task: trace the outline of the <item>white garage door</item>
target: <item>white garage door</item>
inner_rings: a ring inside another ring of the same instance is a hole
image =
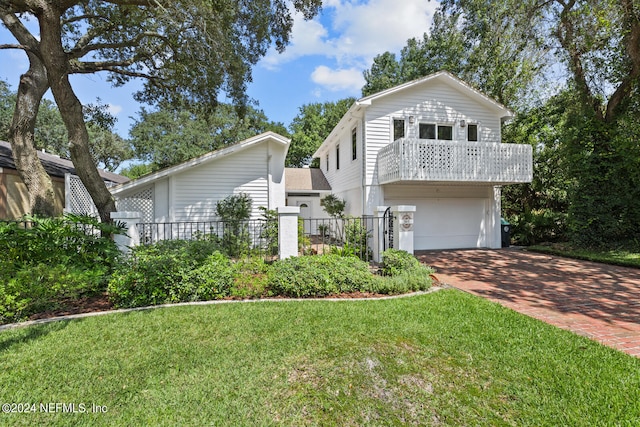
[[[387,206],[404,205],[416,205],[416,212],[414,222],[414,246],[415,250],[434,249],[474,248],[487,246],[486,232],[487,226],[486,220],[487,199],[471,198],[458,199],[450,198],[440,198],[438,199],[386,200]]]

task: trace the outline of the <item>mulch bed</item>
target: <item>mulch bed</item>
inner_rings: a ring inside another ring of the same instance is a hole
[[[95,312],[108,311],[114,309],[113,305],[109,300],[108,296],[106,292],[101,294],[88,297],[84,297],[76,300],[70,300],[60,304],[64,308],[55,309],[31,315],[28,320],[36,320],[78,314]]]

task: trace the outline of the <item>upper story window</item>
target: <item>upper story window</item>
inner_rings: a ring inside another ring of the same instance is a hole
[[[357,158],[357,128],[353,128],[351,137],[352,155],[352,160],[356,160]]]
[[[403,119],[394,119],[393,122],[393,139],[394,141],[401,138],[404,138],[405,134],[405,120]]]
[[[340,168],[340,147],[339,143],[336,147],[336,170],[339,170]]]
[[[439,125],[427,123],[419,123],[419,139],[453,140],[453,126],[449,125]]]
[[[326,170],[328,173],[329,169],[329,155],[327,152],[326,157]]]
[[[478,141],[478,125],[476,124],[468,124],[467,127],[467,140],[470,141]]]

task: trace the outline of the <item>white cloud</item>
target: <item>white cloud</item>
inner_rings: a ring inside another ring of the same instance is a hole
[[[322,65],[317,67],[313,72],[311,76],[313,82],[326,88],[331,91],[359,91],[365,83],[361,70],[354,68],[333,70],[326,66]]]
[[[356,87],[361,88],[364,83],[362,72],[371,66],[374,57],[387,51],[399,52],[409,38],[422,36],[428,30],[432,20],[433,13],[438,6],[438,2],[421,0],[368,0],[360,1],[338,0],[328,0],[323,3],[324,12],[322,16],[306,22],[300,14],[296,14],[291,39],[291,43],[283,54],[279,54],[273,49],[260,64],[269,69],[276,70],[283,64],[306,57],[317,56],[325,57],[325,65],[317,67],[312,74],[312,80],[332,91]]]
[[[116,116],[117,116],[122,112],[123,108],[123,107],[119,105],[109,104],[107,106],[107,110],[111,115]]]

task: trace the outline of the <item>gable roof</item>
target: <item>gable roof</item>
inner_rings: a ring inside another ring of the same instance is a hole
[[[287,192],[304,191],[304,192],[315,191],[331,191],[331,187],[324,174],[319,168],[285,168],[285,186]]]
[[[268,141],[273,141],[288,147],[290,139],[276,133],[269,131],[237,143],[203,155],[176,165],[165,168],[120,185],[110,188],[111,194],[117,194],[141,186],[150,184],[158,180],[171,175],[182,172],[189,168],[215,161],[233,153],[239,152],[257,144]]]
[[[64,159],[54,155],[38,151],[37,154],[45,170],[49,176],[64,178],[67,173],[76,175],[76,170],[73,164],[70,160]],[[5,141],[0,141],[0,168],[4,168],[17,170],[13,157],[11,144]],[[117,184],[123,183],[129,181],[127,177],[100,169],[97,170],[105,182]]]
[[[317,158],[325,149],[325,143],[330,140],[355,117],[361,117],[362,111],[380,99],[401,92],[414,89],[419,86],[427,84],[434,81],[440,81],[460,91],[466,95],[493,110],[504,119],[513,117],[514,113],[506,107],[447,71],[440,71],[429,75],[382,91],[362,98],[354,102],[347,112],[341,119],[321,145],[312,156]]]
[[[438,80],[456,88],[470,97],[485,105],[502,113],[504,118],[513,116],[513,112],[503,105],[471,86],[448,71],[442,71],[408,82],[368,96],[360,99],[355,103],[359,105],[369,105],[376,100],[401,91],[408,90],[432,81]]]

